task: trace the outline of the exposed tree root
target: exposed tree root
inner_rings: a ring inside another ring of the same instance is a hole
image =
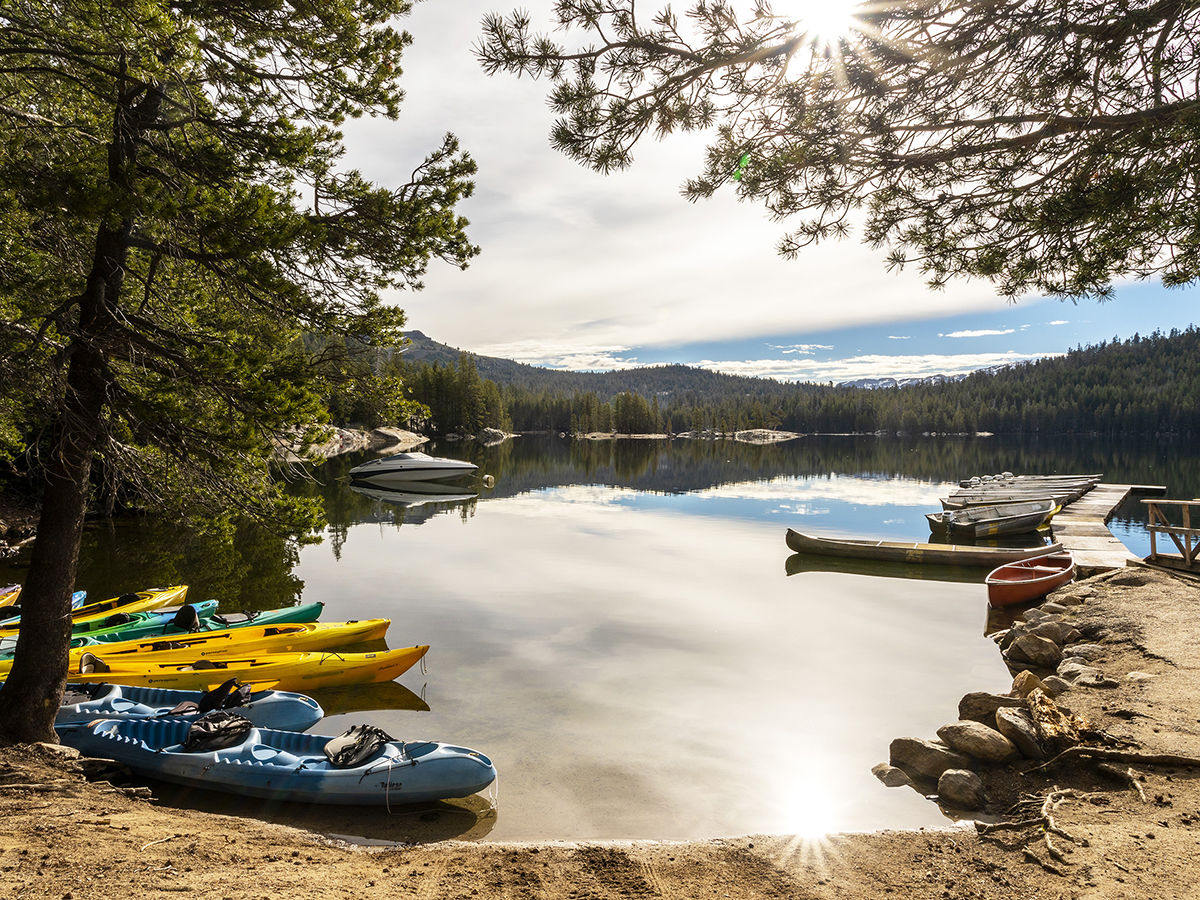
[[[1040,799],[1039,815],[1012,822],[976,825],[977,833],[982,836],[1005,830],[1039,829],[1042,841],[1048,855],[1057,862],[1068,863],[1066,853],[1052,840],[1053,836],[1083,847],[1089,846],[1087,839],[1078,838],[1060,826],[1054,818],[1054,813],[1058,805],[1069,799],[1085,800],[1097,794],[1056,787],[1044,797],[1032,797],[1019,803],[1017,807],[1029,807],[1037,805]],[[1061,869],[1047,863],[1027,846],[1022,849],[1025,858],[1037,864],[1047,871],[1057,875],[1063,875]],[[1026,840],[1026,844],[1035,839],[1032,833]]]
[[[1171,754],[1153,754],[1078,745],[1065,750],[1046,762],[1029,770],[1033,772],[1051,768],[1061,763],[1073,760],[1088,760],[1157,766],[1200,767],[1200,758],[1196,757]]]

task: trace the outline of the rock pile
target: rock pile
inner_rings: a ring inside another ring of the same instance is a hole
[[[1089,725],[1054,699],[1075,688],[1111,688],[1118,684],[1096,665],[1104,660],[1105,647],[1072,623],[1078,610],[1096,591],[1085,584],[1068,586],[1052,595],[1053,599],[1024,612],[1011,627],[993,635],[1015,677],[1010,691],[1004,695],[973,691],[960,700],[957,720],[938,729],[936,740],[908,737],[895,738],[890,745],[889,763],[877,765],[872,771],[887,786],[910,785],[918,789],[930,788],[935,781],[938,798],[947,805],[962,810],[982,810],[987,801],[978,770],[1015,761],[1047,759],[1078,743]]]

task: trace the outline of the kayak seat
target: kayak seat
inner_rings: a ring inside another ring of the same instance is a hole
[[[239,756],[242,762],[263,765],[274,765],[288,767],[296,767],[301,763],[301,759],[292,754],[269,745],[259,743],[252,745],[244,746]]]
[[[89,674],[106,673],[111,671],[110,667],[92,653],[88,652],[83,654],[80,658],[79,667],[79,674]]]

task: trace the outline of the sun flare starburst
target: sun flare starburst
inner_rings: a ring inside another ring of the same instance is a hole
[[[851,39],[859,22],[857,14],[861,6],[860,0],[783,0],[776,5],[779,14],[794,17],[799,26],[814,44],[827,46]]]

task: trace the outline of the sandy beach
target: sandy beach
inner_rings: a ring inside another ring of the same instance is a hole
[[[1065,587],[1082,601],[1071,609],[1070,622],[1105,652],[1093,662],[1106,676],[1107,687],[1075,687],[1057,699],[1106,738],[1108,761],[1078,757],[1043,768],[1030,759],[979,768],[992,812],[1015,825],[980,834],[969,823],[942,831],[830,835],[820,839],[757,835],[697,842],[521,843],[439,839],[438,815],[426,815],[413,836],[433,841],[400,847],[363,847],[252,819],[162,807],[137,796],[136,781],[87,781],[70,752],[38,745],[9,748],[0,755],[0,811],[6,825],[0,841],[6,896],[71,898],[173,897],[192,893],[221,898],[392,896],[454,898],[829,897],[1000,898],[1023,897],[1119,898],[1200,896],[1200,768],[1200,646],[1200,582],[1136,566]]]

